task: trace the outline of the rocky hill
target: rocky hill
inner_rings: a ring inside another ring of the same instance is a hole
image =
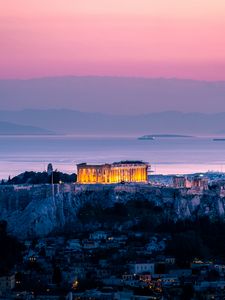
[[[185,189],[164,188],[152,187],[148,185],[116,185],[98,186],[100,185],[85,186],[74,184],[62,184],[53,186],[49,185],[5,186],[0,186],[0,220],[6,220],[8,224],[8,229],[10,233],[18,237],[22,238],[38,236],[45,236],[51,233],[65,230],[78,228],[85,225],[94,226],[103,220],[105,215],[109,214],[109,210],[119,204],[126,208],[122,213],[123,218],[119,218],[119,213],[112,222],[121,226],[132,226],[142,218],[145,212],[145,219],[155,220],[155,223],[171,220],[175,221],[189,219],[194,220],[199,217],[207,216],[212,220],[220,220],[224,221],[225,201],[216,191],[206,191],[202,194],[191,194]],[[82,215],[81,212],[86,207],[87,214]],[[96,213],[94,208],[97,208]]]

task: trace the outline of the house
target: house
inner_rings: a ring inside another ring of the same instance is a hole
[[[116,243],[120,243],[121,244],[125,243],[128,239],[129,238],[125,235],[121,235],[117,236],[114,236],[113,239]]]
[[[32,244],[32,241],[30,240],[26,240],[25,239],[24,244],[26,248],[30,248]]]
[[[86,274],[86,272],[85,267],[81,264],[77,264],[75,265],[73,271],[74,269],[74,274],[80,279],[81,279],[85,278]]]
[[[134,276],[133,274],[123,274],[122,276],[122,280],[126,281],[127,280],[133,280]]]
[[[102,231],[97,231],[90,234],[90,239],[95,240],[106,240],[108,236],[108,234],[106,232]]]
[[[108,267],[109,263],[107,259],[99,259],[99,266],[102,267]]]
[[[99,247],[99,243],[97,241],[85,240],[83,243],[83,248],[87,250],[90,250],[95,249]]]
[[[154,274],[155,268],[155,264],[152,262],[137,262],[129,264],[130,272],[132,272],[134,274],[140,274],[144,272],[147,272],[151,274]]]
[[[37,261],[37,260],[39,256],[37,252],[33,250],[29,250],[29,253],[28,251],[27,255],[24,256],[24,260],[27,261],[33,262]]]
[[[102,279],[103,284],[105,284],[107,286],[116,286],[116,287],[124,285],[123,284],[122,279],[115,276],[110,276],[110,277]]]
[[[155,252],[159,252],[165,250],[166,246],[166,240],[164,239],[159,240],[159,238],[155,237],[153,237],[146,246],[147,247],[147,251],[149,251],[151,253]]]
[[[15,288],[16,282],[15,278],[15,274],[7,276],[4,276],[0,277],[0,295],[2,295],[10,291]]]
[[[197,291],[202,291],[206,290],[210,288],[211,289],[224,289],[225,287],[225,281],[200,281],[202,282],[197,282],[194,287],[194,290]]]
[[[72,240],[68,240],[67,245],[67,249],[76,250],[80,250],[81,248],[80,240],[78,239],[70,239]]]
[[[151,275],[148,273],[144,274],[140,274],[139,276],[139,280],[146,282],[150,282],[151,280]]]
[[[178,276],[173,274],[165,274],[161,276],[160,277],[160,281],[161,285],[165,287],[178,286],[180,285],[180,282]]]
[[[174,265],[176,261],[176,258],[171,256],[167,256],[166,258],[165,256],[165,263],[167,264]]]
[[[109,268],[108,269],[102,268],[96,268],[95,270],[96,274],[96,278],[101,279],[105,278],[109,278],[111,274],[111,272]]]
[[[188,277],[192,275],[192,270],[190,269],[173,269],[175,270],[170,270],[169,273],[170,275],[174,275],[178,277]]]
[[[143,288],[148,286],[147,282],[141,281],[134,279],[132,280],[127,280],[123,282],[124,286],[132,287],[135,288]]]
[[[219,272],[220,274],[224,274],[225,272],[225,265],[223,264],[215,264],[214,266],[215,270]]]
[[[54,257],[56,252],[55,247],[51,246],[47,246],[45,249],[45,251],[46,257],[52,259]]]

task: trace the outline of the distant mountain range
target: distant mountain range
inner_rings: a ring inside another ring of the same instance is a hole
[[[66,76],[64,77],[53,77],[39,78],[24,80],[0,80],[0,110],[19,110],[28,108],[33,109],[59,109],[63,108],[68,109],[87,112],[99,112],[105,114],[109,113],[122,115],[127,114],[131,115],[162,111],[175,111],[213,113],[220,111],[225,111],[225,82],[221,81],[215,82],[179,79],[149,78],[104,77],[84,77]]]
[[[82,77],[68,76],[64,77],[39,78],[24,80],[0,80],[0,122],[7,122],[12,124],[0,124],[0,134],[48,134],[52,132],[59,134],[80,134],[129,135],[173,134],[188,135],[225,135],[225,97],[225,81],[212,82],[191,80],[155,78],[157,79],[143,78],[108,77]],[[202,113],[193,113],[197,111]]]
[[[54,134],[48,130],[32,126],[28,126],[5,122],[0,121],[0,135],[45,135]]]
[[[209,135],[221,135],[225,134],[225,113],[210,114],[196,113],[168,112],[155,113],[127,116],[115,115],[96,113],[87,113],[70,110],[24,110],[20,111],[0,111],[0,134],[49,134],[53,133],[60,134],[69,134],[92,135],[96,134],[113,135],[134,135],[154,134],[152,135],[161,134]]]

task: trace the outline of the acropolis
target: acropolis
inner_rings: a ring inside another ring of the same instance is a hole
[[[122,161],[118,162],[115,162],[111,164],[94,165],[83,163],[77,165],[77,172],[78,180],[77,178],[78,183],[85,184],[94,184],[98,183],[105,184],[125,182],[141,182],[146,183],[148,180],[148,170],[149,166],[147,163],[140,161]]]

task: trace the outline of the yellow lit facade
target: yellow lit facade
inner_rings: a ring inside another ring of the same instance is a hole
[[[123,161],[118,163],[99,165],[87,165],[86,163],[78,164],[77,167],[78,183],[87,184],[93,184],[100,183],[105,184],[125,182],[147,182],[148,178],[147,179],[148,173],[148,164],[140,161]]]

